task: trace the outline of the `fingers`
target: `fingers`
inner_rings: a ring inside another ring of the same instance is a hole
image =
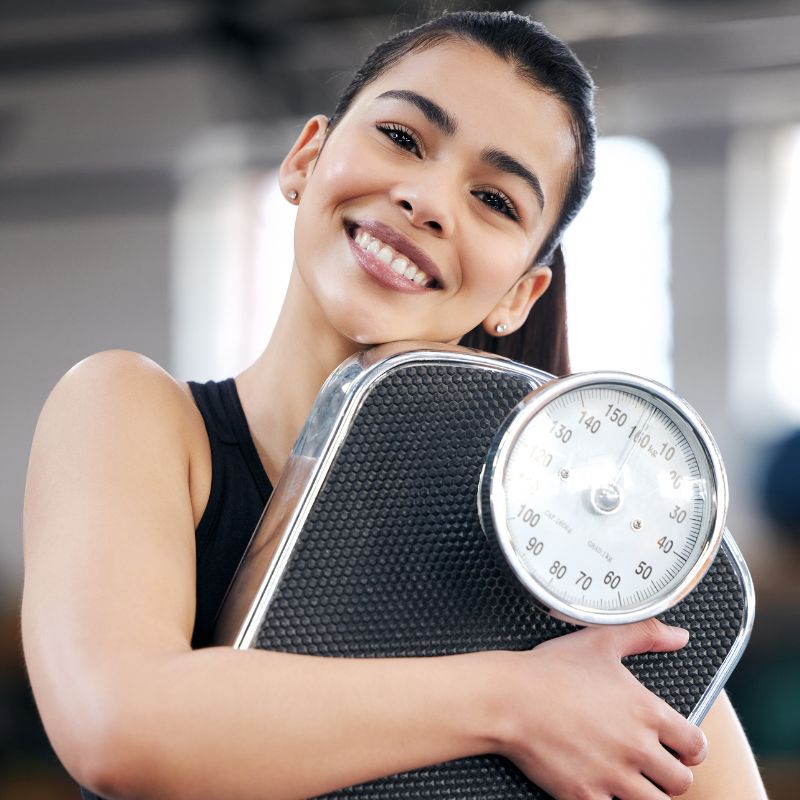
[[[707,754],[707,741],[704,733],[700,728],[690,723],[679,714],[670,708],[659,730],[659,738],[663,745],[673,751],[683,764],[690,766],[695,766],[703,762]]]
[[[648,652],[663,652],[677,650],[685,646],[688,641],[689,635],[687,630],[676,627],[668,626],[653,617],[641,622],[611,628],[610,635],[614,638],[616,651],[620,658],[626,656]]]
[[[642,771],[653,783],[669,796],[678,796],[687,792],[693,783],[693,775],[690,769],[675,758],[672,754],[663,747],[654,751],[650,757],[645,760]]]
[[[706,746],[705,737],[700,729],[685,720],[682,716],[663,701],[658,700],[659,708],[655,709],[650,726],[653,733],[659,731],[658,738],[646,739],[637,737],[638,745],[632,743],[633,748],[627,759],[643,777],[649,786],[638,780],[625,784],[629,794],[619,795],[620,800],[655,799],[662,800],[666,797],[685,795],[693,783],[693,775],[688,765],[697,765],[704,759]]]

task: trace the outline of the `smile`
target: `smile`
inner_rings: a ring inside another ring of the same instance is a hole
[[[396,274],[405,278],[421,287],[430,287],[435,280],[427,274],[408,258],[397,252],[390,246],[360,227],[356,227],[353,233],[353,239],[358,246],[365,251],[373,254]]]

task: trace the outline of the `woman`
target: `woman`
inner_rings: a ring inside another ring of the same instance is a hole
[[[398,771],[483,752],[503,753],[556,798],[652,800],[686,792],[707,752],[704,734],[641,686],[620,663],[621,655],[682,648],[687,633],[653,621],[606,630],[584,630],[525,652],[493,652],[422,659],[345,660],[206,647],[214,614],[250,531],[324,379],[345,357],[373,344],[408,338],[457,343],[463,336],[561,373],[567,370],[560,236],[588,193],[595,158],[590,78],[568,49],[537,25],[517,15],[468,13],[444,16],[381,45],[357,74],[330,121],[321,115],[309,120],[280,169],[280,188],[297,209],[294,270],[276,330],[261,357],[233,381],[202,386],[180,384],[147,359],[127,352],[99,353],[76,366],[58,383],[43,409],[33,444],[26,497],[23,638],[30,677],[45,726],[58,756],[79,782],[105,797],[236,797],[303,798]],[[751,754],[724,697],[705,724],[711,755],[696,773],[693,798],[764,797]]]

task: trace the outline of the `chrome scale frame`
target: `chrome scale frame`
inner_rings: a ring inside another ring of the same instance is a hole
[[[390,372],[422,364],[447,366],[462,365],[485,370],[502,372],[526,379],[532,391],[556,379],[553,375],[504,358],[456,346],[423,342],[402,342],[380,346],[353,356],[341,364],[326,381],[291,453],[289,460],[256,528],[250,543],[228,591],[218,618],[213,643],[245,650],[253,647],[297,540],[316,499],[360,409],[373,385]],[[725,528],[721,543],[739,572],[745,596],[744,618],[739,634],[717,673],[689,717],[689,721],[699,724],[722,689],[746,647],[754,621],[755,597],[751,575],[730,532]]]

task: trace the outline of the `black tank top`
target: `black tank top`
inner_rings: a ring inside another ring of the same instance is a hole
[[[226,591],[272,490],[271,485],[256,450],[233,378],[219,382],[209,381],[204,384],[189,382],[193,397],[203,417],[210,442],[212,469],[210,492],[207,505],[196,529],[196,618],[191,642],[194,649],[210,645],[215,620]],[[80,794],[84,800],[101,800],[83,787]]]
[[[197,566],[196,617],[191,646],[195,649],[209,645],[215,620],[226,591],[272,490],[271,485],[256,450],[233,378],[221,382],[189,383],[195,401],[204,419],[210,442],[212,463],[211,488],[207,506],[196,530],[196,562]]]

